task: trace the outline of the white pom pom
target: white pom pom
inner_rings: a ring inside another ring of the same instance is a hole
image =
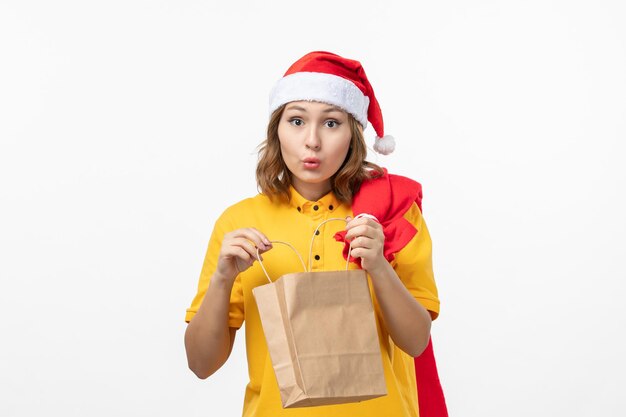
[[[378,154],[387,155],[393,152],[395,148],[395,139],[389,135],[385,135],[381,138],[377,137],[375,138],[374,149]]]

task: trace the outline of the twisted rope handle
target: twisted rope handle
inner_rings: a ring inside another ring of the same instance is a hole
[[[326,223],[332,221],[343,221],[347,223],[347,220],[343,218],[331,218],[324,221],[318,225],[313,234],[311,239],[309,252],[308,265],[308,271],[310,271],[312,266],[311,264],[313,244],[316,236],[320,228]],[[346,265],[345,269],[348,270],[349,265],[349,261],[352,247],[350,242],[348,256],[346,261]]]
[[[311,263],[313,243],[316,235],[321,226],[328,222],[333,221],[340,221],[349,222],[343,218],[331,218],[324,221],[318,225],[313,235],[311,240],[309,254],[308,271],[312,270],[311,269]],[[362,213],[355,216],[354,219],[363,218],[368,218],[372,219],[377,222],[380,223],[378,219],[373,215],[365,213]],[[352,247],[351,241],[349,244],[349,248],[346,260],[346,265],[345,269],[347,272],[349,265],[351,255]]]
[[[308,269],[305,265],[301,256],[295,247],[287,242],[278,240],[272,241],[270,243],[280,243],[288,246],[295,252],[299,259],[303,268],[304,272],[310,272],[312,267],[311,263],[313,246],[315,238],[320,228],[326,223],[332,221],[342,221],[347,223],[347,220],[343,218],[330,218],[320,223],[316,228],[312,236],[309,249]],[[257,259],[269,282],[269,283],[273,283],[266,269],[262,263],[258,246],[256,250]],[[352,248],[352,244],[350,242],[346,263],[345,270],[348,271]],[[372,215],[363,213],[354,217],[354,219],[365,217],[373,219],[378,222],[378,219]]]
[[[299,259],[303,268],[304,272],[307,272],[306,267],[302,258],[298,251],[295,248],[295,247],[290,244],[286,242],[277,240],[269,241],[272,243],[278,243],[283,244],[288,246],[295,252]],[[273,283],[268,273],[261,260],[260,253],[259,254],[259,249],[257,246],[256,251],[257,259],[259,263],[269,282],[269,283]]]

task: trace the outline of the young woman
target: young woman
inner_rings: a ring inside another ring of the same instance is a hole
[[[311,52],[294,63],[274,88],[270,97],[270,118],[266,140],[260,147],[257,180],[261,193],[227,208],[216,222],[208,247],[196,295],[187,312],[185,342],[189,367],[199,378],[208,378],[229,358],[236,333],[244,321],[249,375],[243,410],[243,416],[418,416],[418,408],[413,357],[419,356],[429,345],[431,322],[439,313],[439,301],[432,271],[430,236],[420,211],[421,191],[419,184],[406,178],[387,174],[385,170],[365,160],[367,152],[363,131],[369,121],[377,132],[374,149],[382,153],[393,152],[393,139],[384,135],[381,109],[360,63],[326,52]],[[252,289],[268,282],[256,259],[257,247],[263,255],[263,263],[272,277],[302,270],[299,261],[288,248],[271,246],[271,240],[289,241],[301,254],[308,254],[312,234],[320,223],[329,218],[346,218],[348,223],[328,222],[315,238],[311,255],[312,271],[340,270],[345,267],[345,241],[352,244],[352,256],[359,262],[351,262],[350,268],[362,267],[370,277],[388,395],[368,401],[320,407],[283,409]],[[353,217],[362,212],[373,214],[377,219]]]

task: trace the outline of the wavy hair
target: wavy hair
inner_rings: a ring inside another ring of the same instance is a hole
[[[278,198],[288,202],[290,198],[289,188],[292,182],[291,173],[288,169],[282,157],[278,133],[279,123],[286,105],[283,105],[274,111],[271,115],[267,130],[267,137],[259,146],[256,174],[257,184],[260,192],[273,199]],[[366,161],[367,149],[363,134],[363,129],[360,123],[348,112],[349,123],[351,131],[351,138],[350,147],[343,163],[336,173],[331,178],[331,188],[340,202],[351,204],[353,195],[357,192],[363,181],[383,174],[382,168],[373,163]]]

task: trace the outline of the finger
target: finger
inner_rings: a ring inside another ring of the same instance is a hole
[[[350,243],[352,247],[353,248],[372,249],[375,245],[375,240],[365,236],[356,236]]]
[[[358,225],[351,228],[347,231],[346,235],[346,239],[350,240],[356,237],[361,236],[373,237],[377,234],[375,229],[368,225]]]
[[[245,238],[235,238],[229,243],[233,247],[239,247],[246,251],[249,256],[256,259],[257,255],[257,247],[249,240]],[[261,252],[261,248],[259,248],[259,252]]]
[[[346,230],[349,230],[354,228],[357,227],[365,225],[372,227],[374,229],[382,229],[382,225],[374,220],[367,218],[357,218],[359,219],[354,219],[348,222],[346,226]]]
[[[234,237],[239,238],[244,238],[252,242],[255,246],[264,251],[270,249],[271,245],[267,239],[262,233],[255,229],[250,227],[251,228],[247,228],[236,230]]]
[[[366,258],[369,250],[364,248],[353,248],[350,255],[355,258]]]
[[[243,229],[238,229],[232,232],[232,238],[243,238],[247,239],[252,242],[263,251],[269,250],[272,246],[271,243],[267,237],[255,228],[241,228]]]
[[[240,263],[246,266],[245,268],[249,267],[253,263],[253,259],[247,251],[240,247],[233,247],[231,251],[226,255],[233,258],[238,269],[240,269],[239,266]]]
[[[271,242],[267,236],[257,229],[255,228],[249,228],[251,232],[257,235],[259,239],[267,248],[271,248],[272,246]]]

